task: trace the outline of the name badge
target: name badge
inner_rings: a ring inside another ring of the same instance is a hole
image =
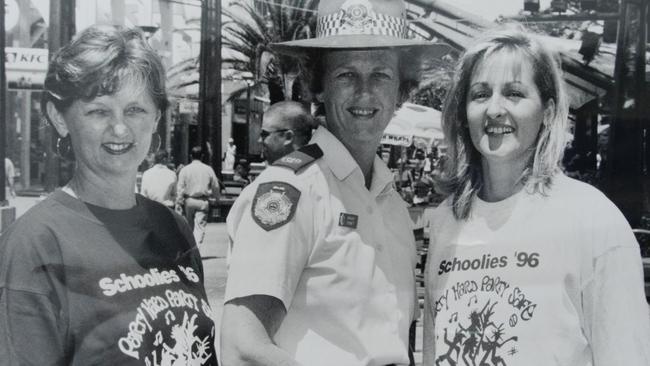
[[[341,213],[339,219],[339,226],[353,228],[353,229],[357,228],[358,220],[358,216],[353,214],[343,213]]]

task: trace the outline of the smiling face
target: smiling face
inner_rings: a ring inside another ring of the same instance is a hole
[[[518,163],[514,166],[525,165],[534,149],[539,131],[544,119],[545,107],[534,80],[534,72],[531,64],[522,54],[501,50],[488,56],[477,64],[470,80],[467,97],[466,112],[469,129],[473,145],[480,153],[484,162],[499,162]]]
[[[75,100],[70,107],[62,113],[58,112],[50,102],[48,106],[48,113],[54,120],[57,131],[64,137],[69,132],[77,163],[77,170],[87,176],[110,177],[133,174],[148,152],[152,136],[161,113],[145,87],[126,82],[115,94],[99,96],[89,101]]]
[[[328,130],[347,146],[367,146],[374,151],[385,129],[393,115],[398,101],[400,79],[398,65],[398,53],[390,50],[342,50],[327,52],[324,59],[325,71],[323,78],[323,90],[322,97],[326,110]]]

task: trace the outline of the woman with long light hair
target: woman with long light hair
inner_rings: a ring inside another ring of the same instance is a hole
[[[455,81],[443,108],[443,127],[448,148],[448,160],[439,183],[449,196],[435,211],[430,238],[430,249],[427,267],[424,336],[424,365],[461,364],[461,358],[465,365],[650,365],[650,318],[643,292],[643,277],[638,245],[628,223],[620,212],[603,194],[587,184],[569,178],[561,172],[560,163],[566,141],[568,105],[558,62],[536,37],[517,28],[488,33],[467,49],[459,62]]]

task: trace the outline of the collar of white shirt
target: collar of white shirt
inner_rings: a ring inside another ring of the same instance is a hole
[[[343,181],[356,170],[362,178],[362,176],[360,168],[345,146],[330,132],[325,127],[321,126],[314,132],[310,143],[316,143],[321,147],[324,153],[323,158],[333,173],[339,180]],[[393,178],[392,174],[384,162],[376,155],[373,164],[373,172],[370,192],[376,196],[386,191],[393,182]]]

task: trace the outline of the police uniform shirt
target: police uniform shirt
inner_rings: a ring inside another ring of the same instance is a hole
[[[408,331],[415,312],[414,276],[415,252],[411,223],[405,203],[394,189],[392,175],[383,162],[376,156],[373,166],[373,177],[370,190],[365,187],[363,174],[345,147],[325,128],[319,127],[311,141],[322,149],[324,155],[309,165],[301,163],[301,153],[295,152],[280,160],[300,167],[296,171],[279,166],[270,166],[239,196],[227,219],[228,233],[233,240],[225,301],[251,295],[266,295],[281,299],[288,313],[274,338],[275,343],[304,365],[365,365],[408,364]]]

